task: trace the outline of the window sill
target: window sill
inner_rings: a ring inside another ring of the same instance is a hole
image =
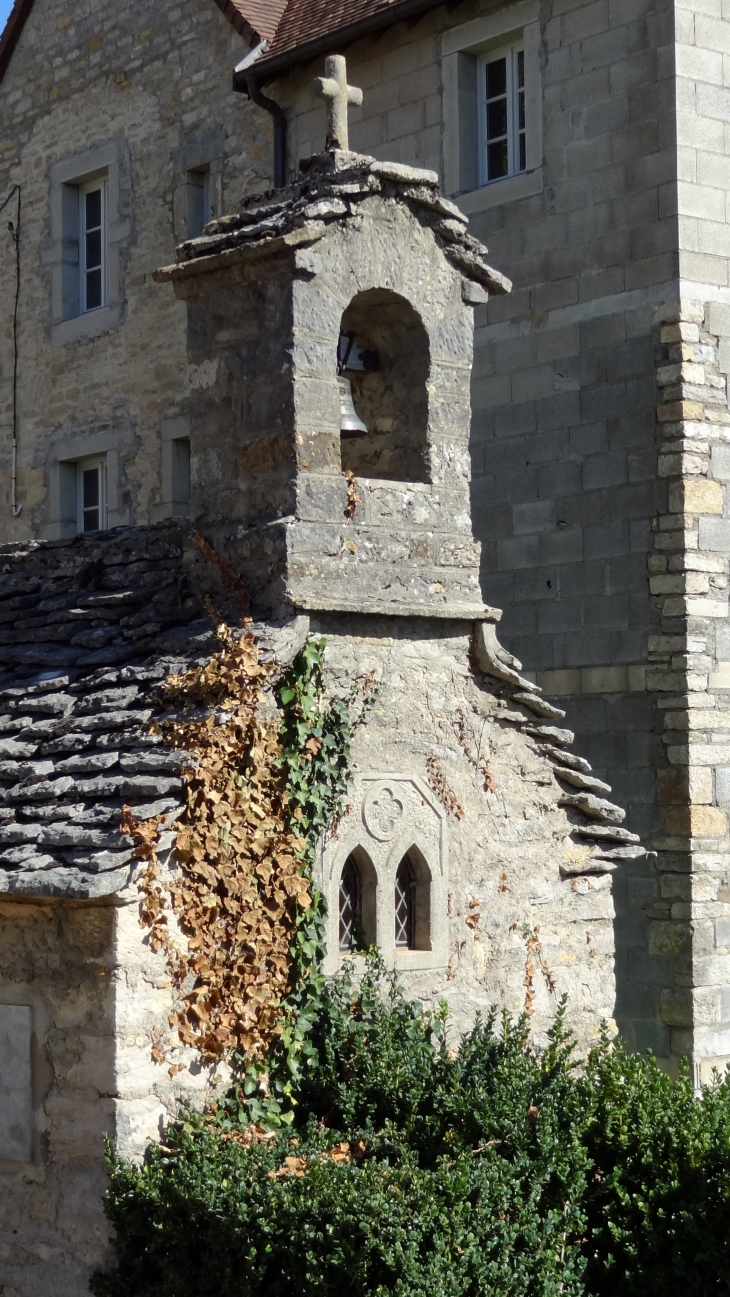
[[[531,171],[490,183],[476,190],[452,197],[452,201],[456,203],[465,215],[472,216],[510,202],[542,193],[544,185],[542,166]]]
[[[62,321],[58,321],[51,324],[51,342],[55,345],[67,345],[79,342],[84,342],[95,338],[120,324],[122,316],[122,304],[114,304]]]

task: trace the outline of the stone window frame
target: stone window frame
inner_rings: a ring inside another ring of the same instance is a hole
[[[173,191],[173,226],[174,236],[179,242],[191,237],[188,226],[192,206],[190,188],[191,184],[198,184],[191,177],[206,173],[210,219],[220,216],[223,211],[223,176],[225,152],[225,138],[220,128],[211,128],[203,133],[200,137],[186,140],[173,159],[174,172]]]
[[[417,775],[402,773],[362,774],[351,794],[354,805],[370,786],[382,783],[413,785],[423,805],[428,804],[438,826],[438,844],[413,820],[403,824],[401,831],[388,842],[375,843],[358,824],[359,815],[348,817],[339,825],[338,839],[320,844],[314,882],[323,893],[327,903],[325,973],[333,973],[342,967],[343,958],[359,960],[363,957],[339,949],[339,888],[342,871],[349,854],[367,862],[369,879],[363,879],[372,895],[375,922],[367,923],[368,937],[377,945],[386,965],[404,973],[443,970],[448,966],[449,947],[448,889],[449,875],[446,815],[429,788]],[[417,928],[419,943],[416,948],[395,947],[395,878],[400,863],[406,854],[421,862],[416,868],[418,897]],[[427,941],[422,926],[424,918],[428,924]],[[429,895],[424,898],[422,890],[427,881]]]
[[[542,129],[542,77],[540,65],[540,30],[538,18],[538,0],[522,0],[518,4],[450,29],[442,36],[444,192],[457,201],[465,214],[472,215],[521,198],[541,193],[544,187]],[[479,177],[479,123],[477,69],[479,56],[515,43],[523,44],[525,53],[526,111],[526,171],[481,185]]]
[[[190,517],[190,493],[192,489],[192,453],[190,419],[182,414],[162,418],[160,424],[160,442],[161,464],[159,501],[150,507],[150,520],[154,523],[166,518],[177,517]],[[188,483],[189,492],[187,502],[178,499],[175,458],[175,442],[188,442],[190,458],[190,479]]]
[[[120,478],[121,472],[118,432],[113,425],[83,430],[62,439],[49,447],[47,462],[48,487],[46,520],[40,525],[39,532],[41,539],[63,539],[78,535],[77,468],[79,461],[106,458],[106,529],[128,524],[130,520],[128,507],[123,506],[120,497]]]
[[[95,338],[122,322],[124,305],[122,274],[122,253],[130,241],[131,221],[122,216],[122,190],[129,192],[129,169],[125,146],[122,141],[110,140],[51,164],[49,197],[51,242],[45,262],[51,274],[50,327],[51,342],[56,345],[67,345]],[[69,192],[101,177],[106,179],[107,261],[106,305],[91,311],[79,313],[78,300],[74,306],[74,282],[78,284],[79,265],[78,238],[70,234],[72,223],[78,230],[78,222],[73,220],[73,205],[69,206]]]

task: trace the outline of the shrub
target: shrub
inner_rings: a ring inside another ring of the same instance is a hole
[[[433,1015],[405,999],[396,980],[372,960],[359,986],[343,975],[325,983],[296,1090],[293,1125],[268,1134],[258,1125],[240,1126],[240,1103],[222,1104],[211,1119],[184,1112],[138,1167],[110,1153],[111,1184],[105,1207],[117,1233],[118,1269],[91,1282],[96,1297],[241,1297],[348,1294],[352,1297],[584,1297],[658,1297],[680,1282],[685,1297],[727,1293],[730,1268],[730,1088],[719,1080],[695,1098],[687,1070],[671,1082],[650,1058],[631,1056],[605,1038],[579,1066],[560,1009],[546,1049],[539,1054],[527,1044],[527,1023],[494,1016],[476,1024],[455,1052],[448,1049],[446,1008]]]

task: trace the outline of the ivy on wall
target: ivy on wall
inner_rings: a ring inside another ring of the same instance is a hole
[[[221,648],[209,662],[165,681],[162,702],[177,713],[157,726],[167,744],[195,759],[186,771],[186,805],[177,825],[175,851],[180,866],[171,879],[163,877],[156,853],[164,817],[140,824],[126,807],[121,827],[134,837],[137,855],[148,862],[141,880],[141,922],[150,929],[151,948],[164,951],[177,1000],[170,1022],[181,1045],[194,1047],[206,1063],[231,1056],[244,1076],[254,1075],[256,1093],[262,1093],[259,1062],[277,1036],[292,1059],[300,1054],[306,1030],[305,1006],[320,986],[317,966],[323,945],[324,906],[311,889],[315,844],[333,822],[346,787],[352,732],[373,694],[370,680],[347,697],[328,699],[324,676],[324,640],[310,640],[276,687],[277,664],[262,662],[254,635],[234,632],[222,625],[217,629]],[[278,717],[266,718],[263,695],[277,688],[280,705]],[[273,1117],[282,1104],[269,1102]],[[166,1056],[157,1041],[156,1058]]]

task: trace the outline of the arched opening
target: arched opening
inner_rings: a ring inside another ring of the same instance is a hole
[[[397,949],[431,950],[431,874],[424,857],[417,847],[411,847],[401,860],[396,873],[394,892],[395,945]]]
[[[376,878],[375,871],[366,853],[360,848],[356,848],[345,860],[340,877],[338,901],[338,943],[340,952],[353,952],[367,948],[376,942]]]
[[[388,289],[373,289],[356,295],[343,314],[338,352],[338,371],[350,384],[355,412],[368,431],[352,428],[341,433],[341,458],[343,471],[351,470],[356,476],[402,481],[425,482],[430,481],[427,439],[430,351],[428,334],[418,314],[406,299]]]

